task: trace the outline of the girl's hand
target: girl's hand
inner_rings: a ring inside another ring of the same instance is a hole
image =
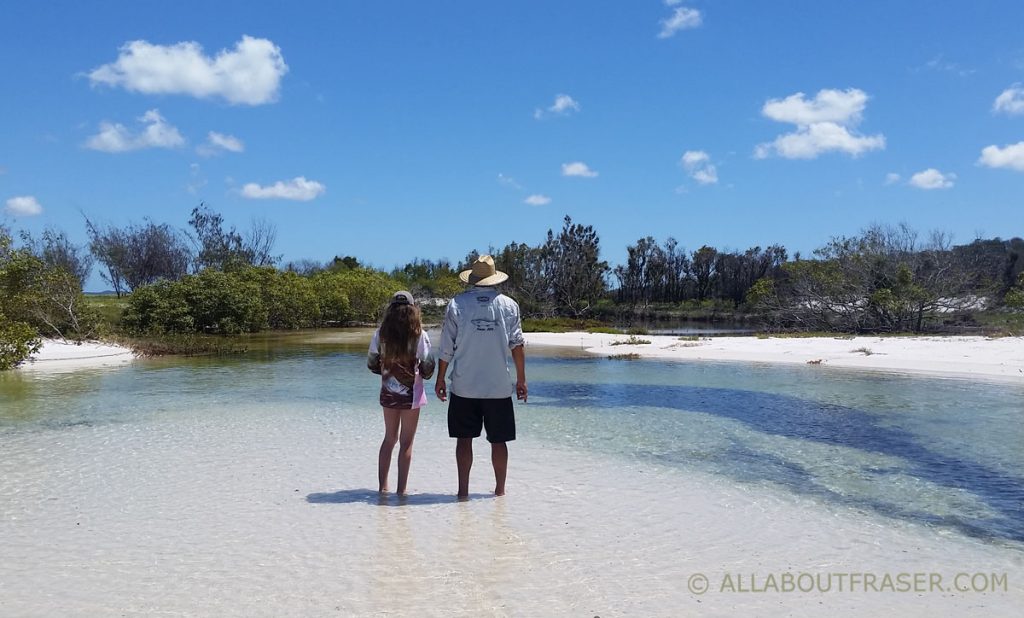
[[[447,388],[446,383],[444,379],[438,378],[435,384],[435,394],[439,401],[443,402],[447,400]]]

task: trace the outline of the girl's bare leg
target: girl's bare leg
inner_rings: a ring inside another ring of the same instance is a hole
[[[419,413],[419,409],[400,410],[400,448],[398,460],[398,479],[397,494],[402,495],[406,494],[407,484],[415,434],[417,429]]]
[[[393,450],[399,438],[399,427],[401,410],[387,408],[383,408],[383,413],[385,424],[385,435],[379,451],[378,471],[379,483],[379,492],[388,492],[388,477]]]

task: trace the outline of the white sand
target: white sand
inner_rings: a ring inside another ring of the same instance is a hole
[[[91,342],[75,343],[52,339],[44,339],[41,350],[18,368],[37,371],[63,371],[120,365],[131,361],[136,357],[130,348],[107,343]]]
[[[164,410],[145,422],[75,425],[56,431],[17,432],[6,436],[5,455],[0,461],[0,535],[4,549],[0,570],[0,615],[372,616],[907,616],[1014,615],[1024,603],[1024,552],[793,495],[766,487],[737,485],[717,477],[662,467],[649,462],[565,451],[525,435],[511,447],[509,496],[497,499],[481,495],[464,504],[453,501],[454,457],[439,407],[424,413],[416,445],[408,504],[393,498],[379,506],[373,496],[379,412],[310,407],[291,410],[272,405],[238,411],[207,407],[184,417]],[[925,592],[839,591],[837,578],[831,592],[741,592],[784,573],[812,575],[938,573],[944,588]],[[1006,575],[1006,588],[987,593],[950,590],[957,573]],[[479,443],[471,490],[485,493],[492,480],[484,445]],[[708,577],[710,590],[696,595],[687,585],[698,573]],[[735,591],[721,591],[727,574]]]
[[[1024,337],[987,338],[983,337],[856,337],[769,338],[745,337],[703,337],[695,341],[673,336],[639,336],[652,343],[633,345],[613,345],[628,340],[629,336],[574,332],[570,333],[527,333],[527,343],[534,345],[579,348],[598,355],[638,354],[643,357],[695,360],[796,364],[811,364],[823,367],[966,377],[1024,384]]]

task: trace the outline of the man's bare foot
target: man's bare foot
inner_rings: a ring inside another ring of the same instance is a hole
[[[505,494],[505,490],[502,486],[502,488],[496,488],[494,492],[495,496],[504,496]]]
[[[387,486],[386,486],[379,488],[378,493],[382,494],[386,494],[390,493],[390,491]]]

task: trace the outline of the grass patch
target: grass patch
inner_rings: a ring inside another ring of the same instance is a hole
[[[113,338],[114,343],[131,348],[136,354],[145,357],[155,357],[173,355],[177,355],[189,357],[200,356],[225,356],[241,354],[247,352],[247,347],[240,343],[237,339],[218,336],[194,334],[177,334],[140,337],[132,337],[128,336]]]
[[[851,351],[851,353],[861,353],[867,356],[874,354],[872,350],[866,347],[862,347]]]
[[[123,313],[128,303],[128,297],[124,296],[119,298],[115,295],[99,294],[86,294],[84,297],[86,304],[98,314],[102,322],[112,327],[119,327]]]
[[[609,328],[608,325],[597,320],[587,320],[558,317],[552,318],[526,318],[522,320],[523,332],[547,332],[554,333],[579,332],[588,331],[588,329],[598,329]]]
[[[678,337],[678,340],[682,341],[695,342],[700,341],[701,337],[698,335],[686,335]]]
[[[591,327],[586,329],[586,332],[594,334],[613,334],[615,335],[622,334],[621,330],[613,327],[607,326],[599,326],[597,327]]]
[[[609,355],[607,358],[610,360],[639,360],[641,357],[641,355],[636,353],[628,353],[624,354]]]
[[[647,328],[643,327],[630,327],[626,332],[630,335],[648,335],[650,334]]]
[[[651,340],[643,339],[638,337],[634,335],[632,335],[626,339],[611,342],[609,345],[613,346],[624,345],[641,345],[648,344],[652,343]]]

